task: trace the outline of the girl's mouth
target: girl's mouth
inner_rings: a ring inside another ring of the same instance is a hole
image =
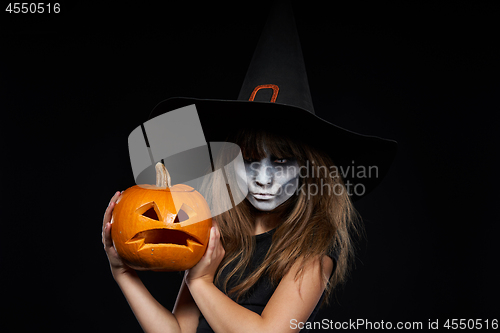
[[[272,199],[275,195],[267,193],[251,193],[254,198],[261,200],[267,200]]]

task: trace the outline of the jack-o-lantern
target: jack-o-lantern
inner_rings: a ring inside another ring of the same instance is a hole
[[[206,249],[209,238],[212,222],[210,209],[202,195],[190,186],[179,184],[174,186],[170,186],[170,177],[163,163],[157,163],[156,168],[156,185],[136,185],[124,191],[120,197],[113,211],[112,228],[112,238],[117,252],[127,265],[138,270],[171,271],[181,271],[193,267],[202,257]]]

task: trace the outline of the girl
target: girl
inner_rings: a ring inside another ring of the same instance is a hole
[[[244,130],[231,140],[240,146],[245,163],[236,164],[233,171],[226,173],[231,189],[247,193],[246,199],[232,209],[215,217],[206,253],[199,263],[185,273],[173,311],[169,311],[156,301],[142,283],[135,271],[126,266],[116,253],[111,240],[111,214],[121,192],[114,194],[104,215],[102,239],[114,279],[120,287],[144,331],[149,332],[290,332],[297,328],[292,323],[312,321],[320,305],[327,300],[334,287],[345,279],[352,256],[351,233],[356,230],[356,214],[340,175],[331,173],[333,164],[329,156],[321,151],[294,138],[266,131]],[[205,199],[216,200],[218,188],[208,186]],[[316,170],[305,170],[312,167]]]

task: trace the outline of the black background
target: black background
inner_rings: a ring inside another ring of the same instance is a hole
[[[2,228],[1,255],[2,317],[15,322],[17,331],[50,328],[56,331],[137,331],[141,329],[112,277],[101,242],[102,215],[113,193],[134,185],[127,144],[128,133],[148,118],[151,108],[164,99],[177,96],[216,99],[236,99],[267,14],[268,5],[257,2],[240,5],[225,2],[205,4],[189,3],[161,7],[137,3],[102,6],[83,3],[62,4],[60,14],[9,14],[2,10],[0,89],[2,124]],[[338,321],[365,319],[374,322],[422,321],[426,328],[429,319],[443,325],[446,319],[499,319],[497,191],[499,85],[498,6],[490,2],[457,1],[426,4],[357,2],[353,3],[293,2],[316,114],[324,119],[357,132],[398,140],[400,150],[389,174],[376,190],[356,204],[364,220],[367,237],[359,241],[356,267],[348,283],[316,318]],[[167,307],[172,308],[181,278],[181,273],[142,273],[142,278],[152,293]]]

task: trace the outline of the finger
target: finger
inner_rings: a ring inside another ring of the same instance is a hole
[[[111,198],[111,200],[109,200],[108,207],[106,208],[106,212],[104,213],[103,226],[111,220],[111,213],[113,210],[113,205],[121,194],[121,192],[120,191],[116,191],[114,195]]]
[[[111,223],[107,223],[104,228],[103,235],[103,243],[107,249],[108,248],[113,247],[113,243],[111,235]]]
[[[220,230],[216,227],[214,228],[215,232],[215,256],[218,257],[223,254],[224,249],[223,248],[221,238]]]
[[[220,240],[220,231],[217,225],[213,228],[215,228],[215,232],[216,238]]]
[[[217,247],[220,242],[220,235],[219,231],[217,227],[214,227],[212,228],[214,232],[214,245]]]
[[[115,204],[114,202],[110,202],[110,203],[106,209],[103,220],[103,231],[106,224],[110,222],[112,218],[112,212],[114,208]]]
[[[115,261],[116,259],[121,260],[113,244],[113,241],[111,236],[111,232],[112,224],[108,222],[105,227],[103,234],[103,239],[104,249],[107,255],[111,261],[112,257]]]
[[[215,232],[214,227],[212,227],[210,232],[210,236],[208,246],[206,252],[204,256],[206,259],[211,260],[211,258],[215,248]]]
[[[211,249],[212,251],[212,253],[215,248],[216,244],[216,232],[214,227],[212,227],[211,230],[210,235],[210,239],[209,246]]]
[[[221,237],[220,232],[218,228],[215,228],[216,250],[214,251],[216,251],[215,255],[218,257],[221,255],[225,254],[224,249],[222,245]]]
[[[215,227],[216,235],[216,236],[218,240],[219,244],[221,244],[222,247],[222,236],[219,228],[218,227],[218,226]]]
[[[107,223],[111,221],[112,213],[114,206],[117,200],[121,194],[121,192],[117,191],[111,199],[105,212],[103,220],[103,229],[106,224]]]
[[[116,202],[118,198],[121,194],[123,192],[117,191],[116,191],[112,198],[111,198],[109,203],[114,202]]]
[[[221,236],[220,231],[217,223],[214,218],[212,222],[212,228],[216,229],[215,230],[215,234],[217,238],[221,238],[219,237]]]
[[[215,258],[217,258],[219,254],[220,240],[220,239],[218,236],[217,230],[218,229],[214,228],[214,236],[213,247],[214,245],[213,256]]]

